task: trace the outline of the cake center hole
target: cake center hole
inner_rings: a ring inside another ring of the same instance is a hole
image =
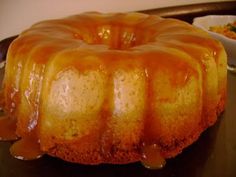
[[[151,36],[149,31],[139,29],[135,29],[135,27],[119,25],[103,25],[99,26],[94,28],[95,29],[90,29],[89,34],[87,34],[77,35],[79,39],[81,39],[88,44],[100,44],[109,46],[109,49],[124,50],[140,45],[144,44],[150,41],[151,41]]]

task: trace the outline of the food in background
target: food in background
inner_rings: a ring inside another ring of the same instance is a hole
[[[227,37],[232,39],[236,39],[236,21],[232,22],[234,23],[228,23],[227,25],[221,26],[211,26],[209,29],[210,31],[215,32],[221,34],[222,34]]]

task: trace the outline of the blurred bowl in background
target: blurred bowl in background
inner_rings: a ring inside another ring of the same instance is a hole
[[[219,26],[223,26],[229,24],[227,23],[232,23],[236,21],[236,16],[234,15],[209,15],[207,16],[197,17],[193,19],[193,25],[202,29],[206,31],[214,38],[220,41],[224,46],[228,56],[228,70],[233,71],[231,72],[236,72],[236,40],[225,36],[222,34],[210,31],[210,27]]]

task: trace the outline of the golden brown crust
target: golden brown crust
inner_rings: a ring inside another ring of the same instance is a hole
[[[107,152],[103,155],[100,150],[86,151],[79,152],[81,151],[77,149],[80,148],[80,144],[77,145],[76,143],[70,144],[63,143],[58,146],[56,146],[48,152],[48,154],[56,157],[60,157],[60,158],[70,162],[85,164],[89,164],[92,165],[104,163],[119,164],[125,164],[140,161],[141,159],[141,154],[139,149],[135,150],[122,150],[114,148],[111,153]],[[88,148],[85,149],[88,150]]]

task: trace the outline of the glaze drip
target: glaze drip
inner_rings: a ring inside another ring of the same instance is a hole
[[[4,107],[4,100],[3,97],[4,99],[4,95],[3,91],[0,91],[0,111],[2,111]]]
[[[30,134],[24,137],[17,141],[11,146],[10,151],[11,155],[16,158],[18,159],[25,160],[31,160],[40,158],[44,153],[40,150],[40,145],[37,138],[35,137],[33,133],[30,133]]]
[[[16,132],[16,120],[8,117],[6,116],[1,116],[0,119],[0,140],[5,140],[3,141],[12,140],[16,140],[18,138],[15,132]]]
[[[142,159],[141,161],[144,166],[149,169],[160,169],[164,167],[166,163],[165,159],[163,157],[160,152],[160,147],[156,144],[152,144],[150,145],[143,145],[142,152]]]

